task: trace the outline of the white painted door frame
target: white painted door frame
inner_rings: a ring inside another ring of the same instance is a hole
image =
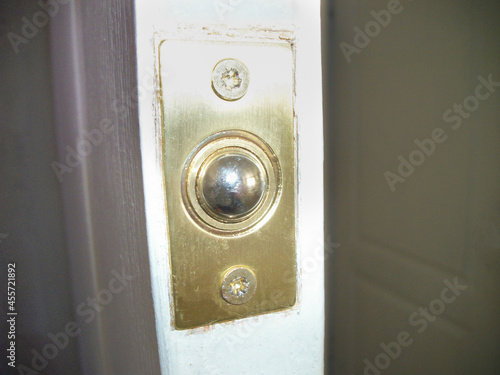
[[[324,319],[323,222],[323,158],[320,21],[320,1],[260,1],[254,0],[214,1],[198,0],[188,1],[176,0],[168,1],[150,0],[136,2],[136,14],[139,99],[139,115],[146,215],[153,295],[161,368],[164,375],[171,374],[323,374]],[[298,278],[297,303],[292,309],[188,330],[176,330],[172,324],[171,273],[166,226],[165,198],[160,133],[161,121],[159,109],[157,70],[158,40],[178,37],[190,32],[196,36],[204,26],[209,31],[224,28],[265,28],[277,30],[283,27],[294,30],[296,37],[296,88],[295,109],[298,132],[297,254]]]

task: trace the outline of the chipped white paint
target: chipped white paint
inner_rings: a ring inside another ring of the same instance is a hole
[[[136,2],[138,65],[138,80],[141,94],[140,107],[141,144],[149,249],[159,348],[163,374],[274,374],[323,374],[324,305],[323,260],[323,158],[320,35],[320,5],[318,0],[273,1],[247,0],[217,1],[207,0],[174,0],[168,1],[142,0]],[[298,303],[293,309],[195,329],[178,331],[173,328],[170,283],[169,252],[167,240],[164,190],[161,160],[160,125],[157,99],[153,88],[156,60],[154,35],[169,35],[178,32],[179,26],[191,26],[185,30],[195,30],[203,26],[220,29],[223,24],[234,27],[294,28],[297,38],[296,72],[297,94],[295,106],[298,122],[298,171],[299,175],[297,260],[299,271]]]

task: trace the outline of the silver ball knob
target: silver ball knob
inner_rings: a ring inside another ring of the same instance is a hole
[[[197,186],[197,194],[200,204],[207,214],[218,220],[226,222],[238,221],[242,220],[258,207],[264,195],[267,186],[265,173],[260,163],[242,154],[224,154],[208,161],[202,172],[198,177]]]

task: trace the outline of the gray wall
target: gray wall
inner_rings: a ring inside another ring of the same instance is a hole
[[[1,280],[0,297],[2,315],[6,308],[6,262],[16,262],[17,295],[16,306],[19,313],[17,320],[17,363],[31,367],[32,349],[41,351],[44,345],[50,342],[47,333],[56,333],[62,330],[67,322],[74,319],[71,301],[71,285],[68,273],[68,263],[63,224],[60,185],[51,168],[51,162],[56,160],[56,133],[54,121],[50,50],[48,26],[42,27],[28,43],[20,45],[17,55],[7,37],[9,31],[21,35],[22,17],[30,18],[40,9],[33,0],[0,1],[0,193],[0,233],[9,235],[0,241],[0,276]],[[80,374],[75,340],[71,340],[66,348],[49,364],[44,373],[57,374]],[[1,368],[6,373],[8,369],[4,355],[6,347],[5,321],[2,317],[0,341],[2,353]]]
[[[486,87],[480,89],[477,109],[474,98],[481,76],[500,83],[500,3],[496,1],[440,0],[399,1],[373,0],[331,0],[323,2],[324,90],[325,116],[326,234],[331,236],[330,241],[341,245],[327,256],[327,373],[336,375],[369,374],[419,375],[500,374],[500,296],[498,291],[500,273],[500,86],[489,95]],[[416,141],[430,138],[437,127],[448,137],[421,159]],[[443,117],[455,103],[465,105],[472,109],[455,130],[457,118],[448,123]],[[377,30],[372,12],[379,12],[395,2],[400,4],[388,23]],[[382,347],[408,332],[411,342],[390,359]],[[467,288],[452,300],[446,281],[455,280]],[[400,155],[407,160],[413,155],[415,167],[399,173]],[[364,30],[371,27],[369,40],[355,40],[356,27]],[[399,175],[399,181],[391,187],[385,177],[387,171]],[[346,43],[357,49],[346,57],[341,48]],[[421,308],[431,312],[429,320],[421,315]]]

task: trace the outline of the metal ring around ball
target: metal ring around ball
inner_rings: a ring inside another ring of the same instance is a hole
[[[262,226],[272,216],[281,195],[282,185],[281,169],[276,155],[267,143],[257,136],[251,133],[239,130],[229,130],[214,134],[203,141],[193,150],[187,159],[182,175],[181,189],[182,197],[186,211],[194,222],[204,229],[215,234],[224,235],[240,235],[248,233]],[[262,196],[257,199],[248,210],[244,210],[233,215],[225,215],[213,210],[203,195],[201,186],[208,169],[216,161],[225,156],[233,156],[248,159],[248,165],[253,165],[263,177]]]

